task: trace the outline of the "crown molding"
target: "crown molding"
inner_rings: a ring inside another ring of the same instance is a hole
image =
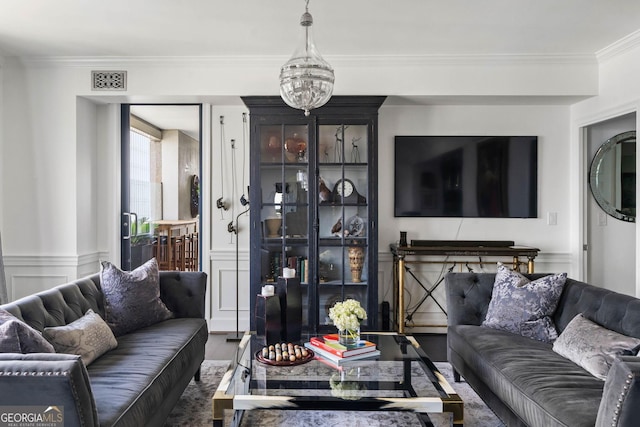
[[[600,64],[604,63],[640,46],[640,30],[636,30],[636,31],[620,39],[606,47],[596,52],[595,56]]]
[[[597,65],[596,55],[570,54],[555,54],[551,55],[535,54],[511,54],[489,55],[475,54],[453,55],[440,55],[357,55],[353,56],[339,55],[334,56],[326,55],[325,59],[335,67],[381,66],[408,67],[453,66],[540,65]],[[288,60],[288,56],[267,56],[255,55],[253,56],[150,56],[128,57],[70,57],[66,56],[38,57],[17,57],[17,62],[30,67],[61,67],[124,68],[130,66],[210,67],[259,67],[278,68]]]

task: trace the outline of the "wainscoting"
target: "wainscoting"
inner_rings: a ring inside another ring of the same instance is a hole
[[[53,287],[100,271],[99,260],[108,258],[106,254],[95,253],[77,256],[4,256],[5,271],[9,301],[12,301],[34,293],[49,289]]]
[[[227,332],[236,330],[236,255],[235,250],[213,251],[209,253],[210,281],[209,296],[210,332]],[[411,324],[406,329],[406,333],[446,333],[446,316],[429,297],[414,313]],[[249,307],[249,251],[239,251],[239,331],[242,332],[249,327],[250,312]],[[391,307],[393,319],[393,260],[390,252],[379,252],[378,280],[379,286],[379,302],[388,301]],[[541,253],[535,260],[535,272],[555,272],[570,271],[571,263],[571,255],[566,253],[558,254]],[[437,264],[412,265],[412,271],[429,289],[448,268]],[[411,278],[407,278],[405,300],[408,308],[412,308],[424,295],[423,289]],[[442,306],[446,308],[446,302],[444,285],[442,282],[434,292],[434,296]],[[481,267],[476,265],[470,266],[476,271],[495,271],[496,262],[490,261]],[[467,271],[464,264],[458,264],[455,271]],[[437,325],[435,326],[412,326],[414,325]]]

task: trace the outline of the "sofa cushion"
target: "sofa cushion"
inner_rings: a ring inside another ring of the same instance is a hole
[[[124,272],[108,262],[102,262],[101,285],[105,298],[105,320],[117,336],[148,326],[173,317],[173,313],[167,308],[160,298],[159,273],[156,259],[153,258],[131,272]]]
[[[92,390],[94,394],[101,426],[138,426],[154,424],[150,420],[154,419],[162,411],[170,412],[171,408],[161,407],[163,402],[178,399],[189,382],[192,378],[183,374],[187,372],[195,372],[202,362],[204,357],[203,349],[208,337],[207,325],[205,319],[172,319],[137,330],[118,338],[118,347],[99,358],[87,368],[91,381]]]
[[[47,327],[44,331],[44,335],[54,346],[56,352],[63,353],[80,355],[84,364],[88,366],[94,360],[108,351],[117,347],[117,341],[108,325],[100,316],[89,309],[84,316],[67,325],[58,327]]]
[[[54,348],[40,333],[5,310],[0,307],[0,352],[5,353],[54,353]]]
[[[459,372],[464,376],[465,370],[482,379],[487,388],[493,393],[509,408],[520,416],[526,425],[551,427],[553,426],[592,427],[596,418],[604,384],[574,363],[552,351],[552,344],[530,339],[507,332],[478,326],[466,325],[449,326],[447,336],[450,354],[449,360],[454,361]]]
[[[597,378],[605,380],[612,364],[617,357],[623,355],[636,355],[640,343],[640,339],[623,335],[605,328],[579,314],[571,321],[553,344],[553,350],[562,356],[567,358],[583,368]]]
[[[566,280],[566,273],[550,275],[531,281],[519,273],[511,270],[498,262],[498,270],[496,274],[491,300],[482,326],[514,333],[541,341],[550,342],[556,339],[558,335],[551,317],[555,311]]]

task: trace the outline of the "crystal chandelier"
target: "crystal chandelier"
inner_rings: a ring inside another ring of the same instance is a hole
[[[297,47],[289,61],[282,66],[280,73],[280,93],[283,100],[291,107],[304,110],[305,116],[309,116],[309,110],[320,107],[326,103],[332,95],[334,83],[334,72],[331,66],[321,57],[314,44],[311,30],[313,19],[308,10],[308,0],[306,0],[305,12],[301,18],[300,24],[303,28],[303,39],[301,44]]]

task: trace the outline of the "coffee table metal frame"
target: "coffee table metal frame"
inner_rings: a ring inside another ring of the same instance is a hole
[[[281,395],[288,388],[304,388],[307,384],[305,380],[292,376],[283,381],[274,388],[279,394],[269,393],[270,388],[256,389],[256,380],[252,379],[253,364],[260,364],[255,358],[255,352],[261,343],[254,332],[245,332],[237,350],[235,360],[232,360],[212,399],[213,423],[215,427],[223,427],[225,410],[234,410],[231,426],[239,426],[245,410],[266,409],[299,410],[404,411],[413,411],[424,426],[432,425],[427,413],[451,412],[454,426],[463,426],[463,401],[424,352],[418,343],[412,336],[390,332],[367,332],[363,338],[377,342],[382,355],[373,359],[363,359],[349,363],[364,366],[381,362],[402,362],[404,380],[394,384],[385,383],[386,392],[390,390],[397,396],[365,397],[354,400],[344,400],[326,393],[326,385],[323,394],[313,394],[314,390],[322,389],[320,383],[329,384],[331,375],[321,378],[301,396],[299,392],[294,396]],[[418,394],[412,385],[412,377],[417,369],[421,380],[431,381],[434,390],[433,395]],[[289,367],[267,366],[267,369],[278,370],[278,374],[286,377]],[[313,364],[327,362],[323,359],[307,362]],[[329,368],[326,372],[340,372]]]

